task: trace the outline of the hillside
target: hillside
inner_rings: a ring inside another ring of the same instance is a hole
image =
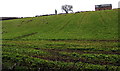
[[[57,15],[45,16],[29,18],[25,18],[8,20],[4,20],[2,24],[3,31],[2,34],[4,40],[2,40],[2,71],[119,71],[120,69],[120,48],[118,38],[119,37],[118,32],[118,9],[113,10],[96,11],[92,12],[84,12],[72,14],[65,14]]]
[[[106,10],[104,11],[86,12],[81,13],[69,14],[57,15],[49,16],[37,17],[29,18],[19,19],[3,21],[3,39],[10,39],[19,38],[19,37],[23,39],[113,39],[118,39],[118,11],[116,10]],[[28,35],[29,36],[24,36],[24,35]],[[31,34],[34,33],[36,34]],[[29,35],[30,34],[32,35]]]

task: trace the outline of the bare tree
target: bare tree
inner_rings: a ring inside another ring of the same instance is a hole
[[[67,13],[69,12],[67,11],[72,11],[73,12],[72,8],[73,10],[73,6],[71,5],[62,5],[62,10],[63,10]]]

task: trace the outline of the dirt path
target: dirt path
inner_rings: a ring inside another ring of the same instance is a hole
[[[65,49],[46,49],[36,48],[34,49],[41,50],[48,52],[52,52],[51,53],[55,52],[55,54],[61,52],[66,52],[71,53],[76,52],[80,54],[86,54],[84,53],[89,54],[115,54],[120,55],[120,52],[116,52],[108,51],[90,51],[84,52],[86,51],[77,50]]]
[[[13,38],[14,39],[19,39],[30,36],[37,34],[39,32],[34,32],[32,33],[31,33],[23,35]]]
[[[60,51],[71,52],[76,52],[82,54],[86,53],[97,54],[102,54],[100,53],[107,54],[120,54],[120,53],[104,52],[90,52],[76,51],[71,51],[64,49],[66,50],[62,50],[58,49],[60,50],[54,49],[42,49],[36,48],[34,49],[41,50],[51,53],[50,54],[52,55],[46,56],[31,56],[33,57],[43,59],[52,61],[56,61],[69,62],[75,62],[73,63],[80,62],[92,64],[96,64],[105,65],[110,65],[119,66],[119,64],[118,63],[114,63],[109,61],[103,61],[92,59],[88,59],[84,58],[74,57],[66,55],[62,55],[59,53]]]

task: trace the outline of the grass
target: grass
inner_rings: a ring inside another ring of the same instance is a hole
[[[74,14],[58,15],[49,16],[39,17],[29,18],[19,19],[3,21],[3,29],[4,33],[3,35],[3,39],[14,39],[18,37],[19,36],[21,36],[20,39],[70,39],[91,40],[91,39],[102,40],[102,39],[105,40],[112,39],[110,40],[118,39],[118,21],[117,17],[118,11],[116,10],[108,10],[106,11],[102,11],[90,12],[78,13]],[[28,34],[30,34],[32,35],[25,36],[23,36]],[[32,33],[34,33],[37,32],[36,34],[31,34]],[[13,36],[13,33],[17,33],[15,34]]]
[[[71,14],[56,15],[39,17],[27,18],[20,19],[8,20],[3,21],[2,25],[3,31],[2,36],[3,34],[2,49],[2,63],[3,67],[2,71],[7,71],[11,70],[20,71],[35,71],[39,70],[44,71],[92,71],[119,71],[120,69],[120,52],[118,36],[118,21],[117,19],[118,9],[114,10],[109,10],[92,12],[88,12]]]

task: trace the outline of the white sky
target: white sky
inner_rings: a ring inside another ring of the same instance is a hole
[[[120,0],[1,0],[0,3],[1,10],[0,13],[0,17],[32,17],[36,15],[49,14],[53,14],[55,13],[55,9],[59,12],[57,13],[61,13],[65,12],[61,10],[61,6],[66,4],[71,5],[73,6],[73,10],[74,12],[79,11],[90,11],[95,10],[95,5],[104,4],[112,4],[113,8],[118,8],[118,3]]]

